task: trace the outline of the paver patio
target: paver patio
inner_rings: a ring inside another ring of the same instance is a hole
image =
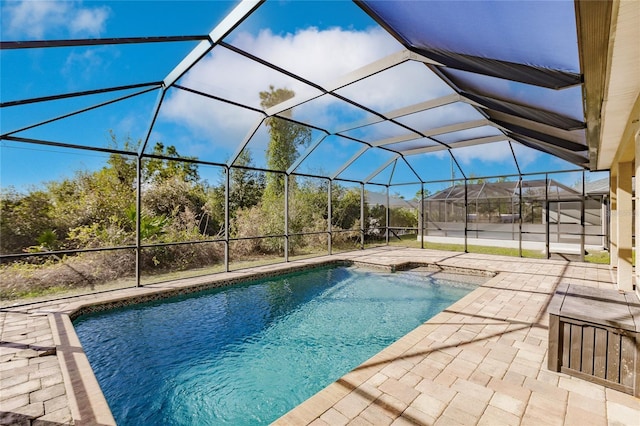
[[[408,263],[439,265],[443,267],[494,271],[499,274],[480,287],[279,419],[276,423],[283,425],[383,425],[387,424],[454,425],[640,425],[640,399],[568,375],[547,370],[547,305],[557,286],[563,283],[615,289],[609,266],[553,260],[525,259],[465,253],[383,247],[203,277],[16,307],[0,309],[0,424],[49,425],[67,424],[106,425],[115,423],[71,325],[69,314],[86,305],[143,297],[184,288],[272,273],[342,259],[387,266],[395,266]]]

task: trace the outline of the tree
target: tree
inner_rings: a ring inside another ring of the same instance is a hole
[[[429,189],[425,188],[423,189],[425,190],[418,190],[415,195],[413,199],[413,200],[418,201],[420,201],[423,194],[425,199],[427,198],[431,195],[431,191]]]
[[[199,175],[197,165],[188,161],[175,161],[151,157],[142,161],[142,184],[149,184],[164,181],[171,177],[178,177],[182,180],[195,183],[199,181]],[[107,161],[109,168],[121,182],[135,184],[135,180],[137,175],[137,159],[135,155],[126,155],[114,153],[110,155]],[[181,156],[173,145],[165,146],[163,142],[157,141],[152,150],[152,155],[166,157],[173,157],[177,159],[195,160],[195,157],[187,157]],[[133,142],[129,136],[123,142],[123,150],[128,151],[136,152],[139,148],[141,141]],[[110,132],[111,143],[109,144],[111,148],[118,149],[120,144],[115,134]]]
[[[111,132],[111,148],[132,151],[131,155],[116,153],[110,155],[104,168],[96,171],[76,171],[74,178],[46,183],[47,195],[53,208],[51,215],[58,223],[56,234],[65,241],[68,248],[79,248],[110,245],[133,244],[135,235],[135,215],[131,216],[130,211],[135,212],[137,169],[137,157],[134,153],[140,145],[140,141],[134,142],[128,137],[121,144]],[[196,234],[203,217],[205,200],[205,189],[199,178],[197,164],[188,162],[151,158],[142,161],[141,180],[143,198],[141,216],[154,226],[167,228],[152,233],[157,237],[171,229],[176,232],[166,237],[176,242]],[[153,155],[169,157],[180,157],[175,147],[158,142],[153,149]]]
[[[18,193],[13,187],[3,188],[0,194],[0,251],[4,254],[20,252],[30,246],[40,244],[39,238],[49,233],[57,234],[56,230],[57,226],[50,198],[46,191],[35,189],[25,195]]]
[[[360,190],[355,188],[350,188],[348,189],[338,185],[336,185],[332,192],[332,224],[340,229],[346,230],[354,228],[354,227],[359,228],[360,223],[361,203],[361,197]]]
[[[270,139],[267,149],[267,167],[272,170],[285,171],[291,166],[298,156],[297,147],[309,144],[311,137],[311,130],[307,127],[279,117],[270,117],[266,120],[266,124],[269,129]],[[268,91],[259,92],[261,106],[266,109],[279,104],[295,96],[295,92],[291,90],[282,88],[275,89],[274,86],[270,86]],[[272,173],[267,178],[265,193],[267,197],[274,195],[281,195],[284,191],[284,174]],[[291,111],[286,111],[280,115],[286,118],[291,118]]]
[[[154,158],[150,158],[144,162],[143,173],[143,182],[155,182],[164,181],[171,177],[177,177],[185,181],[194,183],[199,181],[199,175],[197,165],[187,161],[176,161]],[[152,151],[153,155],[169,157],[174,157],[182,159],[191,160],[196,159],[193,157],[181,157],[178,153],[176,147],[171,145],[166,147],[162,142],[156,142]]]
[[[482,178],[478,178],[475,174],[476,173],[471,173],[468,178],[467,181],[468,184],[481,184],[486,182],[486,179]]]
[[[233,164],[241,167],[234,167],[230,169],[230,183],[229,208],[232,215],[239,209],[248,208],[258,204],[265,188],[265,182],[264,175],[259,172],[245,168],[253,166],[253,161],[249,150],[245,148]]]
[[[234,167],[229,168],[229,182],[230,186],[229,191],[229,212],[230,220],[233,221],[241,210],[251,208],[259,204],[265,187],[265,182],[264,175],[260,172],[248,168],[253,166],[253,162],[250,150],[244,149],[234,163]],[[206,224],[205,230],[210,229],[220,233],[224,232],[225,214],[225,202],[226,174],[225,170],[221,170],[218,184],[208,189],[205,209],[207,216],[206,220],[212,222]]]

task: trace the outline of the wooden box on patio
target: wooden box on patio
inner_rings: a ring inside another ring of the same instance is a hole
[[[635,293],[601,289],[573,284],[560,284],[557,289],[548,308],[549,320],[548,369],[561,372],[640,397],[640,302]]]

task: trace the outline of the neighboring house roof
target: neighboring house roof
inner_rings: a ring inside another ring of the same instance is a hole
[[[610,180],[608,176],[604,178],[600,179],[590,182],[586,182],[585,187],[585,193],[595,195],[598,194],[608,194],[610,190]],[[635,193],[635,178],[632,178],[632,189]]]
[[[387,197],[386,192],[374,192],[366,190],[365,193],[365,197],[367,204],[372,205],[382,205],[386,206],[387,202]],[[393,194],[389,194],[389,203],[390,207],[396,207],[417,208],[420,201],[414,200],[406,200]]]
[[[470,202],[480,199],[509,199],[520,196],[519,181],[506,181],[504,182],[493,182],[467,183],[466,188],[466,200]],[[545,191],[546,180],[540,179],[534,180],[522,180],[522,197],[544,199],[546,195],[549,199],[566,198],[574,198],[580,195],[580,192],[561,183],[552,179],[548,180],[549,188]],[[428,197],[428,200],[434,201],[455,200],[465,200],[465,185],[461,183],[444,189]]]

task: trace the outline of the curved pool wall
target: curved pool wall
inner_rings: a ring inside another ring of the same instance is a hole
[[[281,264],[277,264],[208,276],[198,277],[90,295],[82,298],[78,302],[66,303],[60,308],[49,312],[49,320],[57,350],[57,356],[60,364],[69,401],[69,408],[76,424],[90,424],[116,425],[115,421],[73,326],[72,320],[88,313],[108,310],[124,306],[168,298],[214,288],[315,268],[332,265],[359,265],[376,268],[386,271],[402,270],[420,266],[442,271],[488,277],[494,277],[499,273],[494,270],[446,265],[418,260],[402,262],[394,258],[382,258],[364,262],[359,260],[344,257],[314,258]]]
[[[160,424],[180,425],[209,424],[253,425],[270,423],[473,290],[485,280],[435,272],[388,273],[353,267],[331,267],[312,270],[167,300],[81,317],[74,325],[119,425]]]

